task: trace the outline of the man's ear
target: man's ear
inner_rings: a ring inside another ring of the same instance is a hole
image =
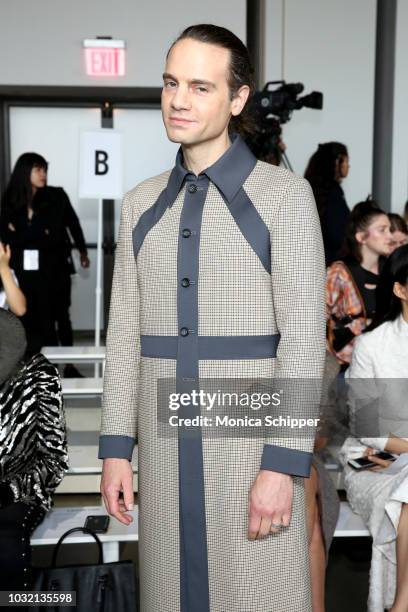
[[[235,94],[231,102],[231,115],[235,116],[239,115],[242,111],[248,99],[250,92],[250,88],[246,85],[242,85],[239,89]]]

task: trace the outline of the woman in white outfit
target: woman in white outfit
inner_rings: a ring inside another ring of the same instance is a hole
[[[354,432],[358,422],[362,423],[370,410],[371,426],[362,425],[359,430],[359,437],[349,437],[343,446],[341,455],[345,468],[345,483],[348,499],[354,511],[361,515],[370,530],[373,540],[368,607],[368,612],[383,612],[384,608],[393,612],[408,612],[408,244],[399,248],[389,257],[378,286],[377,314],[368,331],[356,339],[351,365],[346,374],[349,386],[350,414],[351,427]],[[377,466],[357,472],[347,465],[347,461],[363,455],[368,456]],[[385,450],[397,456],[396,462],[381,460],[372,454]],[[380,437],[373,437],[375,428]]]

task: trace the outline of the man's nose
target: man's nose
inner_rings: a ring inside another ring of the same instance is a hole
[[[176,90],[172,97],[171,102],[174,109],[178,110],[185,109],[190,109],[191,105],[190,95],[187,87],[182,87],[184,86],[179,85]]]

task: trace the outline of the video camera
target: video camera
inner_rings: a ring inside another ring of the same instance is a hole
[[[281,140],[281,124],[288,122],[291,118],[293,111],[303,108],[309,108],[321,110],[323,106],[323,96],[321,92],[314,91],[307,95],[299,97],[304,89],[303,83],[290,83],[281,80],[267,82],[262,90],[255,93],[251,102],[250,111],[256,126],[256,133],[247,139],[247,143],[255,155],[260,159],[279,165],[283,157],[286,164],[291,167],[284,153],[284,147]],[[279,86],[272,90],[270,86]]]
[[[263,90],[255,93],[252,102],[252,106],[255,113],[259,115],[264,119],[271,115],[279,118],[280,123],[285,123],[290,120],[293,111],[303,108],[311,108],[321,110],[323,107],[323,93],[314,91],[307,95],[300,97],[297,96],[304,91],[304,85],[301,83],[287,83],[284,81],[271,81],[266,83]],[[272,91],[268,88],[273,85],[279,85],[281,86]]]

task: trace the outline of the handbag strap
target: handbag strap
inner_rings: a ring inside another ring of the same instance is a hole
[[[76,532],[80,532],[91,535],[95,540],[98,546],[99,555],[98,564],[103,564],[103,550],[101,542],[98,536],[93,531],[83,527],[75,527],[77,528],[72,528],[64,533],[60,538],[57,543],[54,550],[52,558],[52,562],[51,567],[54,568],[56,567],[56,562],[58,553],[61,546],[65,538]]]

